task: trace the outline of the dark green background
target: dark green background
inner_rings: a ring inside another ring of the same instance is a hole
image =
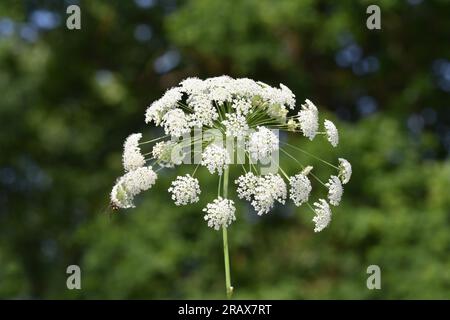
[[[117,176],[122,173],[121,158],[123,139],[132,132],[143,131],[147,139],[160,134],[144,123],[145,108],[168,88],[188,76],[208,77],[226,74],[235,77],[249,77],[275,85],[282,82],[295,92],[298,102],[310,97],[321,109],[322,115],[336,121],[341,133],[341,145],[334,150],[322,139],[308,144],[303,137],[289,136],[290,141],[330,161],[342,155],[353,163],[354,177],[346,187],[342,205],[335,209],[330,227],[315,235],[308,207],[283,206],[262,217],[256,216],[243,201],[237,203],[237,220],[229,230],[232,276],[236,298],[339,299],[450,298],[450,165],[448,159],[450,148],[450,2],[442,0],[326,1],[311,0],[185,1],[78,1],[82,14],[82,30],[67,31],[65,7],[74,1],[5,1],[0,2],[0,298],[221,298],[225,297],[221,233],[206,227],[200,209],[215,196],[217,178],[200,169],[202,197],[198,205],[176,208],[166,191],[176,171],[161,172],[156,187],[139,197],[137,209],[112,214],[108,206],[109,192]],[[66,267],[77,263],[82,269],[82,291],[66,289]],[[375,3],[380,6],[382,30],[366,29],[366,6]],[[368,290],[366,268],[373,263],[381,267],[382,290]],[[298,153],[299,158],[316,166],[317,174],[325,180],[330,174],[328,169]],[[282,158],[284,168],[291,174],[298,172],[294,162]],[[313,197],[325,196],[321,189]]]

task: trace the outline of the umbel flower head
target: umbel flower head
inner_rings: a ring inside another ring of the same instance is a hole
[[[311,166],[306,165],[309,158],[319,158],[296,146],[279,139],[279,130],[290,132],[287,138],[300,133],[304,144],[320,137],[336,148],[340,142],[337,126],[329,120],[322,121],[324,130],[319,131],[319,110],[311,100],[307,99],[297,107],[295,94],[283,84],[276,87],[246,78],[236,79],[226,76],[203,79],[187,78],[178,85],[166,91],[162,97],[151,104],[145,112],[145,122],[162,128],[166,135],[152,140],[142,141],[142,133],[136,133],[129,136],[124,143],[123,160],[124,173],[116,182],[111,192],[111,203],[114,208],[133,208],[136,195],[151,188],[156,183],[157,171],[182,165],[192,165],[192,173],[179,176],[167,188],[175,205],[182,206],[201,201],[200,183],[195,175],[200,169],[216,175],[219,185],[217,199],[206,205],[204,218],[208,226],[216,230],[229,227],[236,219],[234,202],[227,197],[229,172],[239,172],[235,179],[237,197],[249,202],[257,215],[269,214],[277,204],[285,205],[287,201],[297,207],[308,207],[315,212],[312,220],[315,225],[314,231],[318,232],[327,227],[331,220],[332,213],[330,207],[339,205],[344,191],[343,185],[349,182],[352,174],[351,163],[340,157],[337,162],[321,160],[331,169],[327,179],[319,178]],[[287,174],[277,160],[294,162],[298,169]],[[321,198],[310,204],[312,193],[316,186]]]
[[[312,170],[312,167],[310,167],[305,170],[297,175],[293,176],[289,179],[290,187],[290,197],[296,206],[300,206],[304,203],[308,201],[310,193],[312,189],[311,183],[308,177],[307,178],[308,171]]]
[[[148,190],[155,184],[157,177],[156,173],[153,171],[151,166],[147,167],[141,167],[127,173],[118,179],[115,185],[112,190],[111,195],[111,201],[112,205],[116,208],[130,208],[134,207],[133,201],[135,196],[144,191]]]
[[[235,209],[234,202],[228,199],[224,199],[220,196],[212,202],[207,204],[206,208],[202,209],[206,213],[203,220],[207,221],[209,227],[213,228],[218,231],[221,227],[227,227],[236,219],[235,214]]]
[[[191,203],[195,203],[199,201],[199,195],[201,192],[199,185],[199,181],[195,178],[188,174],[184,176],[178,176],[175,181],[172,182],[171,187],[167,190],[172,193],[172,198],[177,206],[184,205]]]
[[[126,140],[124,144],[123,160],[123,164],[125,171],[132,171],[145,165],[145,157],[141,154],[139,146],[139,141],[142,137],[141,132],[136,134],[131,134]]]

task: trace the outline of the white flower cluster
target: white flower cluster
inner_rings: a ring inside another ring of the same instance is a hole
[[[156,125],[160,125],[164,115],[169,111],[177,107],[177,103],[182,99],[182,92],[180,88],[171,88],[158,100],[152,103],[150,107],[146,110],[145,121],[146,123],[150,123],[152,120]]]
[[[262,85],[263,90],[259,94],[263,99],[271,104],[278,105],[284,105],[291,109],[295,108],[295,96],[289,88],[282,84],[280,84],[280,88],[274,88],[262,82],[257,82]]]
[[[139,141],[142,137],[142,134],[138,133],[134,134],[131,134],[126,140],[124,144],[123,159],[123,164],[125,171],[131,171],[136,169],[145,165],[145,159],[140,150],[139,145]]]
[[[250,172],[245,175],[239,177],[235,182],[238,186],[237,191],[239,198],[249,200],[254,208],[258,215],[261,215],[269,212],[273,208],[276,201],[284,205],[287,195],[287,188],[283,179],[277,174],[270,174],[263,176],[256,176]]]
[[[226,120],[223,120],[222,123],[225,126],[226,130],[226,136],[235,137],[239,139],[243,139],[244,138],[248,135],[249,127],[249,126],[244,115],[240,113],[227,113],[226,116]]]
[[[215,121],[219,119],[219,108],[226,103],[230,104],[237,114],[245,117],[252,108],[252,99],[258,98],[259,106],[267,108],[268,114],[274,117],[285,117],[290,109],[295,108],[295,96],[289,88],[280,83],[280,88],[275,88],[261,82],[256,82],[250,79],[236,79],[226,76],[222,76],[202,80],[195,78],[189,78],[182,81],[179,86],[169,90],[158,100],[152,103],[146,112],[146,123],[153,121],[157,126],[162,125],[166,133],[172,136],[178,137],[187,132],[193,127],[214,126]],[[240,117],[238,133],[243,134],[242,129],[246,127]],[[237,127],[231,121],[237,119],[228,119],[230,126]],[[232,135],[237,134],[235,130],[231,130]]]
[[[202,209],[206,213],[203,220],[207,221],[208,226],[218,231],[221,227],[228,227],[232,222],[236,220],[235,213],[235,209],[234,202],[231,200],[222,198],[220,196],[212,202],[207,204],[206,208]]]
[[[199,197],[198,197],[201,192],[198,179],[192,177],[192,176],[188,174],[184,176],[178,176],[175,181],[172,182],[171,187],[167,190],[172,194],[172,198],[177,206],[184,205],[195,203],[199,201]]]
[[[341,179],[343,184],[347,184],[350,180],[352,173],[352,167],[350,163],[350,162],[343,158],[340,158],[338,159],[340,164],[339,167],[339,176]]]
[[[190,132],[190,128],[186,114],[180,109],[174,109],[167,112],[163,117],[162,123],[164,128],[165,133],[174,137],[179,137]]]
[[[257,211],[258,215],[263,215],[261,214],[267,213],[273,208],[275,201],[284,204],[287,196],[287,188],[285,183],[283,179],[277,174],[269,174],[259,178],[252,203],[253,207]]]
[[[214,121],[218,119],[219,115],[212,101],[206,96],[192,94],[187,100],[188,105],[193,109],[193,113],[190,116],[190,126],[192,127],[213,126]]]
[[[129,208],[134,207],[133,201],[134,197],[140,193],[149,189],[155,184],[157,177],[156,173],[152,169],[152,167],[141,167],[129,172],[124,175],[118,179],[115,185],[112,190],[111,195],[111,202],[114,207],[121,208]]]
[[[232,108],[236,111],[236,113],[240,115],[245,116],[249,113],[252,107],[252,106],[251,102],[248,99],[242,98],[238,99],[233,99],[231,104]]]
[[[273,152],[279,149],[279,140],[277,135],[271,130],[265,127],[258,126],[255,132],[250,135],[248,143],[248,150],[253,160],[263,160],[271,157]]]
[[[280,151],[280,140],[274,129],[302,133],[307,139],[312,140],[318,135],[323,135],[334,148],[339,144],[339,133],[334,123],[326,119],[323,123],[324,131],[319,132],[319,111],[315,104],[307,98],[296,114],[294,111],[296,99],[292,91],[281,83],[278,88],[246,78],[234,79],[225,75],[203,80],[196,78],[186,78],[177,86],[166,91],[162,97],[151,104],[146,111],[145,121],[162,127],[169,140],[155,143],[151,151],[144,154],[141,150],[145,144],[161,139],[152,140],[140,143],[143,134],[136,133],[129,136],[124,143],[123,162],[125,174],[118,179],[111,192],[111,202],[114,208],[129,208],[134,206],[133,201],[137,194],[152,187],[158,177],[151,167],[146,167],[145,155],[151,157],[155,164],[164,167],[173,167],[182,163],[183,159],[192,159],[190,154],[185,153],[187,147],[200,146],[204,149],[199,152],[194,148],[195,159],[202,157],[200,163],[212,174],[222,175],[229,167],[232,158],[242,155],[236,146],[242,147],[245,152],[244,161],[251,160],[249,171],[235,180],[238,198],[248,200],[259,216],[269,212],[278,203],[284,204],[288,195],[296,207],[309,202],[312,190],[312,177],[327,187],[327,200],[321,199],[314,203],[314,215],[315,233],[322,230],[330,223],[332,213],[330,207],[339,205],[344,192],[343,185],[349,182],[352,174],[352,166],[345,158],[339,158],[339,167],[322,160],[338,171],[325,184],[313,173],[309,177],[312,167],[308,166],[302,171],[290,177],[281,169],[286,181],[278,174],[257,175],[259,165],[270,159],[274,153]],[[194,177],[197,167],[192,175],[188,174],[176,177],[168,190],[176,206],[198,203],[201,192],[198,179]],[[217,230],[230,225],[235,219],[235,208],[232,200],[219,197],[203,209],[208,226]],[[191,136],[192,132],[201,132],[201,139],[188,140],[189,144],[183,144],[184,137]],[[232,150],[225,149],[221,142],[225,139],[227,147],[232,145]],[[210,140],[207,135],[213,132],[214,136]],[[315,157],[304,150],[304,154]],[[229,144],[227,138],[231,139],[233,143]]]
[[[324,124],[326,131],[327,138],[330,143],[333,147],[336,147],[338,145],[339,141],[339,136],[338,131],[336,127],[332,121],[326,120],[325,119]]]
[[[314,203],[316,215],[312,219],[315,224],[315,228],[314,230],[315,232],[319,232],[321,231],[328,226],[331,220],[332,213],[328,204],[324,199],[319,199],[318,202]]]
[[[244,199],[251,202],[255,209],[260,215],[269,212],[273,207],[275,201],[277,201],[284,204],[287,194],[287,187],[282,178],[278,175],[271,174],[264,176],[257,176],[250,172],[249,172],[244,175],[242,175],[235,180],[237,187],[237,194],[240,199]],[[289,179],[290,188],[289,190],[290,198],[297,207],[308,201],[309,195],[312,189],[311,183],[307,176],[312,167],[307,167],[305,170]]]
[[[218,175],[221,175],[223,171],[230,163],[230,158],[227,150],[223,147],[213,143],[206,147],[202,155],[201,165],[205,166],[212,175],[217,171]]]
[[[311,183],[305,173],[300,173],[291,177],[289,181],[290,185],[290,189],[289,191],[290,197],[296,206],[299,206],[308,201],[310,193],[312,189]]]
[[[248,201],[251,201],[251,199],[255,192],[256,188],[258,184],[258,179],[260,179],[251,172],[249,172],[244,175],[239,176],[237,180],[234,181],[237,185],[237,192],[238,196],[240,199],[244,199]]]
[[[343,194],[343,188],[341,182],[337,176],[331,176],[329,180],[325,185],[329,188],[328,197],[330,204],[334,205],[335,206],[339,205],[341,198]]]
[[[300,128],[302,131],[305,137],[307,137],[311,140],[313,140],[317,133],[319,126],[318,111],[316,106],[308,99],[306,99],[304,104],[301,105],[301,109],[298,114],[298,119]]]

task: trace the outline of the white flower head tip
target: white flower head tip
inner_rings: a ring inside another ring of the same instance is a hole
[[[323,199],[319,199],[318,202],[314,203],[316,215],[312,219],[315,224],[315,227],[314,232],[319,232],[321,231],[328,226],[331,220],[332,213],[330,208],[327,202]]]
[[[237,111],[236,112],[237,114],[245,116],[248,114],[252,106],[250,102],[246,99],[233,99],[232,104],[232,108]]]
[[[198,196],[201,192],[198,179],[192,177],[192,176],[188,174],[184,176],[178,176],[175,181],[172,182],[171,187],[167,190],[172,194],[172,198],[177,206],[184,205],[195,203],[199,201],[199,197]]]
[[[187,100],[188,105],[193,109],[194,113],[190,115],[190,126],[195,126],[199,127],[206,126],[213,126],[215,119],[216,121],[219,117],[217,110],[209,96],[205,94],[200,94],[196,95],[191,95]]]
[[[114,207],[123,208],[130,208],[134,207],[133,202],[134,197],[140,193],[149,189],[155,184],[157,177],[156,173],[152,169],[152,167],[141,167],[135,170],[129,172],[124,175],[118,179],[115,185],[112,190],[111,195],[111,202]]]
[[[327,139],[333,147],[336,147],[338,145],[339,141],[339,136],[338,131],[336,127],[333,122],[329,121],[330,120],[325,120],[324,123],[325,128],[327,137]]]
[[[185,113],[180,109],[174,109],[167,112],[163,117],[162,121],[165,133],[170,135],[174,137],[179,137],[190,132],[190,128],[189,125],[188,120]]]
[[[182,99],[182,92],[180,88],[176,87],[177,88],[172,88],[167,91],[160,99],[154,102],[150,106],[146,111],[145,118],[145,123],[150,123],[152,120],[156,125],[160,125],[161,122],[164,116],[168,111],[173,109],[177,107],[177,103]]]
[[[231,200],[222,198],[220,196],[211,203],[207,204],[207,207],[202,210],[206,213],[203,220],[207,221],[209,227],[213,228],[218,231],[221,227],[228,227],[232,222],[236,220],[235,213],[235,209],[234,202]]]
[[[335,206],[339,205],[340,202],[344,191],[340,179],[336,176],[331,176],[329,180],[325,185],[329,188],[328,197],[330,204],[334,205]]]
[[[202,154],[202,158],[201,165],[205,166],[212,175],[216,170],[218,174],[221,175],[224,169],[227,168],[230,163],[230,158],[227,150],[224,148],[213,143],[206,147]]]
[[[248,150],[252,158],[257,161],[266,159],[270,157],[274,151],[279,150],[279,139],[277,135],[271,130],[265,127],[258,126],[255,132],[250,135],[248,143]]]
[[[284,204],[287,196],[287,188],[286,184],[279,174],[267,174],[269,175],[262,176],[258,178],[258,183],[254,193],[254,197],[251,203],[258,215],[261,215],[267,213],[274,207],[275,201]]]
[[[308,201],[310,192],[311,192],[312,188],[310,180],[302,172],[290,178],[289,182],[290,184],[290,189],[289,191],[291,199],[297,207]]]
[[[247,136],[249,129],[248,122],[247,124],[246,118],[243,114],[235,113],[227,113],[226,116],[226,120],[223,120],[222,123],[225,126],[226,130],[226,136],[239,138],[240,139],[244,138]]]
[[[183,92],[190,94],[194,93],[198,93],[202,92],[205,88],[205,82],[202,80],[196,77],[189,77],[191,78],[187,78],[180,83]]]
[[[352,173],[352,167],[350,163],[350,162],[343,158],[339,158],[339,177],[340,177],[343,184],[347,184],[350,180]]]
[[[124,144],[123,159],[123,164],[125,171],[131,171],[136,169],[145,165],[145,159],[140,150],[139,145],[139,141],[142,137],[142,133],[138,133],[134,134],[131,134],[126,140]]]
[[[306,99],[304,104],[302,104],[301,109],[298,114],[298,119],[300,128],[304,135],[311,140],[313,140],[317,133],[319,126],[318,111],[316,106],[308,99]]]
[[[291,109],[295,108],[296,99],[295,96],[291,90],[286,86],[280,83],[281,93],[283,103]]]
[[[130,172],[126,173],[121,179],[125,190],[130,194],[134,196],[138,194],[143,191],[150,189],[155,183],[157,178],[157,174],[153,170],[151,166],[147,167],[142,167]]]
[[[241,199],[244,199],[248,201],[251,201],[251,197],[255,195],[257,184],[258,186],[259,177],[255,176],[252,172],[249,172],[244,175],[242,175],[234,182],[238,185],[237,190],[238,197]]]

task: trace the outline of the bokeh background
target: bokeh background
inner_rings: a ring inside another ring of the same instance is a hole
[[[137,209],[112,214],[108,196],[116,177],[122,174],[121,155],[123,141],[130,133],[142,131],[147,139],[160,134],[144,123],[145,108],[168,88],[189,76],[207,77],[225,74],[235,77],[251,77],[277,86],[281,81],[295,92],[298,102],[310,97],[327,117],[337,122],[341,135],[341,146],[332,150],[327,142],[306,143],[303,137],[288,136],[288,140],[330,161],[342,155],[353,163],[354,175],[346,189],[342,204],[335,209],[331,227],[315,235],[308,207],[279,206],[271,214],[259,217],[244,203],[238,202],[238,219],[229,230],[232,277],[236,298],[311,299],[369,299],[450,298],[450,162],[450,1],[438,0],[333,1],[329,0],[194,0],[72,1],[2,0],[0,8],[0,298],[110,299],[115,298],[170,299],[175,298],[225,298],[221,233],[208,228],[202,219],[201,209],[215,194],[217,180],[203,169],[199,169],[204,194],[197,206],[175,207],[166,191],[176,172],[162,171],[156,187],[139,198]],[[82,291],[66,289],[66,267],[77,263],[82,269]],[[371,4],[380,5],[382,30],[366,29],[366,7]],[[81,30],[68,30],[65,25],[69,3],[81,6]],[[382,290],[368,290],[366,268],[373,263],[381,267]],[[296,153],[297,157],[316,166],[319,177],[326,178],[331,172],[313,160]],[[299,170],[292,161],[282,163],[290,174]]]

